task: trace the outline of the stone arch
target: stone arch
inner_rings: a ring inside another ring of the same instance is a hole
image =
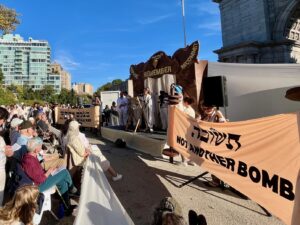
[[[300,13],[299,15],[300,9],[300,1],[298,0],[291,0],[283,11],[277,18],[274,27],[273,32],[273,36],[274,40],[278,41],[287,39],[294,40],[294,36],[290,35],[291,30],[294,30],[295,23],[299,22],[300,20]],[[296,24],[296,28],[297,28],[297,24]],[[300,31],[299,34],[300,36]],[[299,38],[298,41],[300,40]]]

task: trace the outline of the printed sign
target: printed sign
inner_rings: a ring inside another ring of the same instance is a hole
[[[82,127],[87,127],[98,128],[100,123],[100,107],[98,106],[94,106],[96,107],[77,109],[72,109],[56,107],[55,110],[55,122],[58,124],[64,124],[68,115],[73,113],[75,120],[76,120],[80,123]]]
[[[285,114],[241,122],[217,123],[206,122],[202,121],[198,122],[179,110],[175,107],[170,107],[168,138],[168,144],[181,154],[190,159],[239,191],[265,208],[278,217],[287,224],[292,224],[292,213],[300,208],[294,209],[295,204],[300,187],[296,186],[300,165],[299,119],[300,113]],[[299,215],[294,214],[293,221],[300,221]]]

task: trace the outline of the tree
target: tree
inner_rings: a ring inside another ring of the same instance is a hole
[[[98,93],[102,91],[108,91],[112,89],[114,85],[115,86],[120,85],[123,81],[120,79],[115,79],[117,80],[113,80],[112,82],[109,82],[99,87],[96,92]]]
[[[40,95],[42,100],[45,101],[50,102],[52,100],[52,96],[55,94],[55,90],[54,90],[53,86],[49,85],[44,85],[43,89],[42,89],[38,91],[35,92],[38,92]]]
[[[4,34],[6,34],[10,33],[15,30],[17,25],[21,23],[20,22],[18,18],[19,14],[13,9],[8,8],[3,5],[0,5],[0,30],[2,30]]]
[[[0,66],[0,86],[3,85],[4,81],[4,75]]]

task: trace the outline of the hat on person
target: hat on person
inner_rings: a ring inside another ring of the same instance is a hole
[[[75,129],[79,128],[80,124],[81,125],[78,121],[74,120],[70,122],[69,125],[69,129]]]
[[[14,118],[11,122],[10,124],[12,128],[16,128],[18,126],[23,123],[23,120],[22,120],[18,118]]]
[[[30,121],[26,120],[27,121],[22,122],[19,127],[20,130],[31,128],[33,127],[32,123]]]

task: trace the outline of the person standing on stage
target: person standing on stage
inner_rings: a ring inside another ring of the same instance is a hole
[[[125,126],[127,124],[128,114],[128,103],[127,92],[122,92],[121,91],[120,96],[117,100],[117,104],[119,115],[119,122],[121,126]]]
[[[154,124],[153,117],[153,103],[149,88],[145,88],[144,90],[143,103],[143,113],[145,120],[146,127],[146,131],[153,132],[153,122]]]
[[[159,101],[160,111],[160,115],[162,127],[161,128],[162,130],[166,130],[168,126],[168,94],[164,91],[160,91]]]

